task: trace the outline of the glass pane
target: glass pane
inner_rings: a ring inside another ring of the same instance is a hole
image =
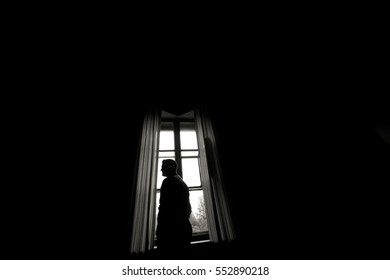
[[[173,126],[173,122],[161,122],[161,130],[173,130],[174,124]]]
[[[198,156],[198,151],[182,151],[181,154],[182,157],[194,156]]]
[[[174,150],[174,135],[173,130],[163,130],[161,131],[160,132],[160,139],[159,150]]]
[[[154,234],[156,234],[157,224],[157,220],[158,210],[159,204],[160,194],[161,193],[157,192],[156,197],[156,201],[155,216],[155,230]],[[156,238],[156,235],[155,236]]]
[[[157,218],[158,211],[160,196],[160,192],[157,192],[156,195],[156,220]],[[157,225],[157,220],[156,222],[156,227]]]
[[[163,176],[162,175],[161,169],[162,165],[162,161],[168,158],[159,158],[158,161],[157,178],[157,189],[160,189],[161,187],[162,182],[165,177]],[[173,157],[167,157],[173,159],[175,158]]]
[[[173,158],[175,154],[174,154],[173,150],[172,152],[159,152],[159,157],[162,158],[162,157],[167,158]]]
[[[197,232],[206,231],[208,230],[206,212],[204,200],[203,190],[198,190],[196,191],[190,191],[190,201],[192,209],[191,218],[190,216],[190,221],[192,225],[193,232]]]
[[[180,130],[184,131],[185,130],[195,130],[195,123],[193,122],[182,122],[184,121],[180,122]]]
[[[180,133],[180,137],[181,149],[198,149],[196,134],[195,130],[181,130]]]
[[[198,158],[183,158],[182,161],[182,165],[183,179],[189,187],[190,186],[199,186],[201,185],[200,180]]]

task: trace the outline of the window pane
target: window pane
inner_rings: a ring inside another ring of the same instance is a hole
[[[184,131],[185,130],[195,130],[195,123],[193,122],[180,122],[180,130]]]
[[[157,229],[157,218],[158,212],[159,202],[160,196],[160,192],[157,192],[156,195],[156,201],[155,216],[155,229]],[[156,231],[154,233],[156,238]]]
[[[193,232],[197,232],[206,231],[208,230],[207,224],[206,211],[204,201],[203,190],[199,190],[195,191],[190,191],[190,201],[192,209],[191,218],[190,216],[190,221],[192,225]]]
[[[180,131],[180,135],[181,149],[198,149],[196,134],[195,130],[184,130]]]
[[[159,204],[160,196],[160,192],[157,192],[156,195],[156,219],[157,217]],[[157,223],[156,221],[156,225],[157,227]]]
[[[194,156],[198,156],[198,151],[182,151],[181,154],[182,157]]]
[[[173,130],[163,130],[161,131],[160,132],[160,139],[159,150],[174,150],[174,135]]]
[[[190,186],[199,186],[201,185],[200,180],[198,158],[183,158],[182,161],[182,165],[183,179],[189,187]]]
[[[162,182],[165,177],[163,176],[162,175],[161,169],[162,165],[162,161],[167,158],[159,158],[158,161],[157,178],[157,189],[160,189],[161,187]],[[173,159],[175,158],[173,157],[168,157],[168,158]]]
[[[175,154],[174,154],[173,150],[172,152],[159,152],[159,157],[162,158],[160,157],[169,158],[173,158]]]
[[[173,126],[173,122],[161,122],[161,130],[173,130],[174,124]]]

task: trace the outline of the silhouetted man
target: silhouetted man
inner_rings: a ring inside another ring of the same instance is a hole
[[[156,231],[157,239],[157,247],[160,252],[165,255],[179,256],[187,252],[189,248],[192,234],[192,227],[189,219],[191,212],[191,205],[189,199],[189,191],[187,185],[177,173],[177,163],[173,160],[167,159],[162,161],[162,175],[166,177],[163,181],[161,186],[160,193],[159,209],[157,221],[158,222]]]

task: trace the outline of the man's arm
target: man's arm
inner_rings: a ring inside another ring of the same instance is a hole
[[[167,186],[167,182],[166,179],[164,179],[161,186],[160,191],[159,208],[159,214],[158,212],[159,217],[165,213],[166,211],[167,206],[169,202],[168,201],[168,196],[167,192],[168,192]]]

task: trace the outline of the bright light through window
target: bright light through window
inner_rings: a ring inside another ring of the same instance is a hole
[[[189,187],[192,186],[199,186],[201,185],[200,181],[199,170],[198,162],[198,158],[183,158],[182,161],[183,179]]]
[[[162,150],[174,150],[174,135],[173,131],[161,131],[160,134],[160,144],[159,149]]]
[[[198,191],[191,191],[190,194],[190,204],[191,202],[192,211],[190,219],[191,225],[192,223],[193,232],[197,232],[206,231],[208,230],[207,223],[206,212],[203,193],[203,189]]]
[[[180,132],[181,149],[197,149],[198,147],[197,143],[196,134],[194,130],[190,131],[185,130]]]

